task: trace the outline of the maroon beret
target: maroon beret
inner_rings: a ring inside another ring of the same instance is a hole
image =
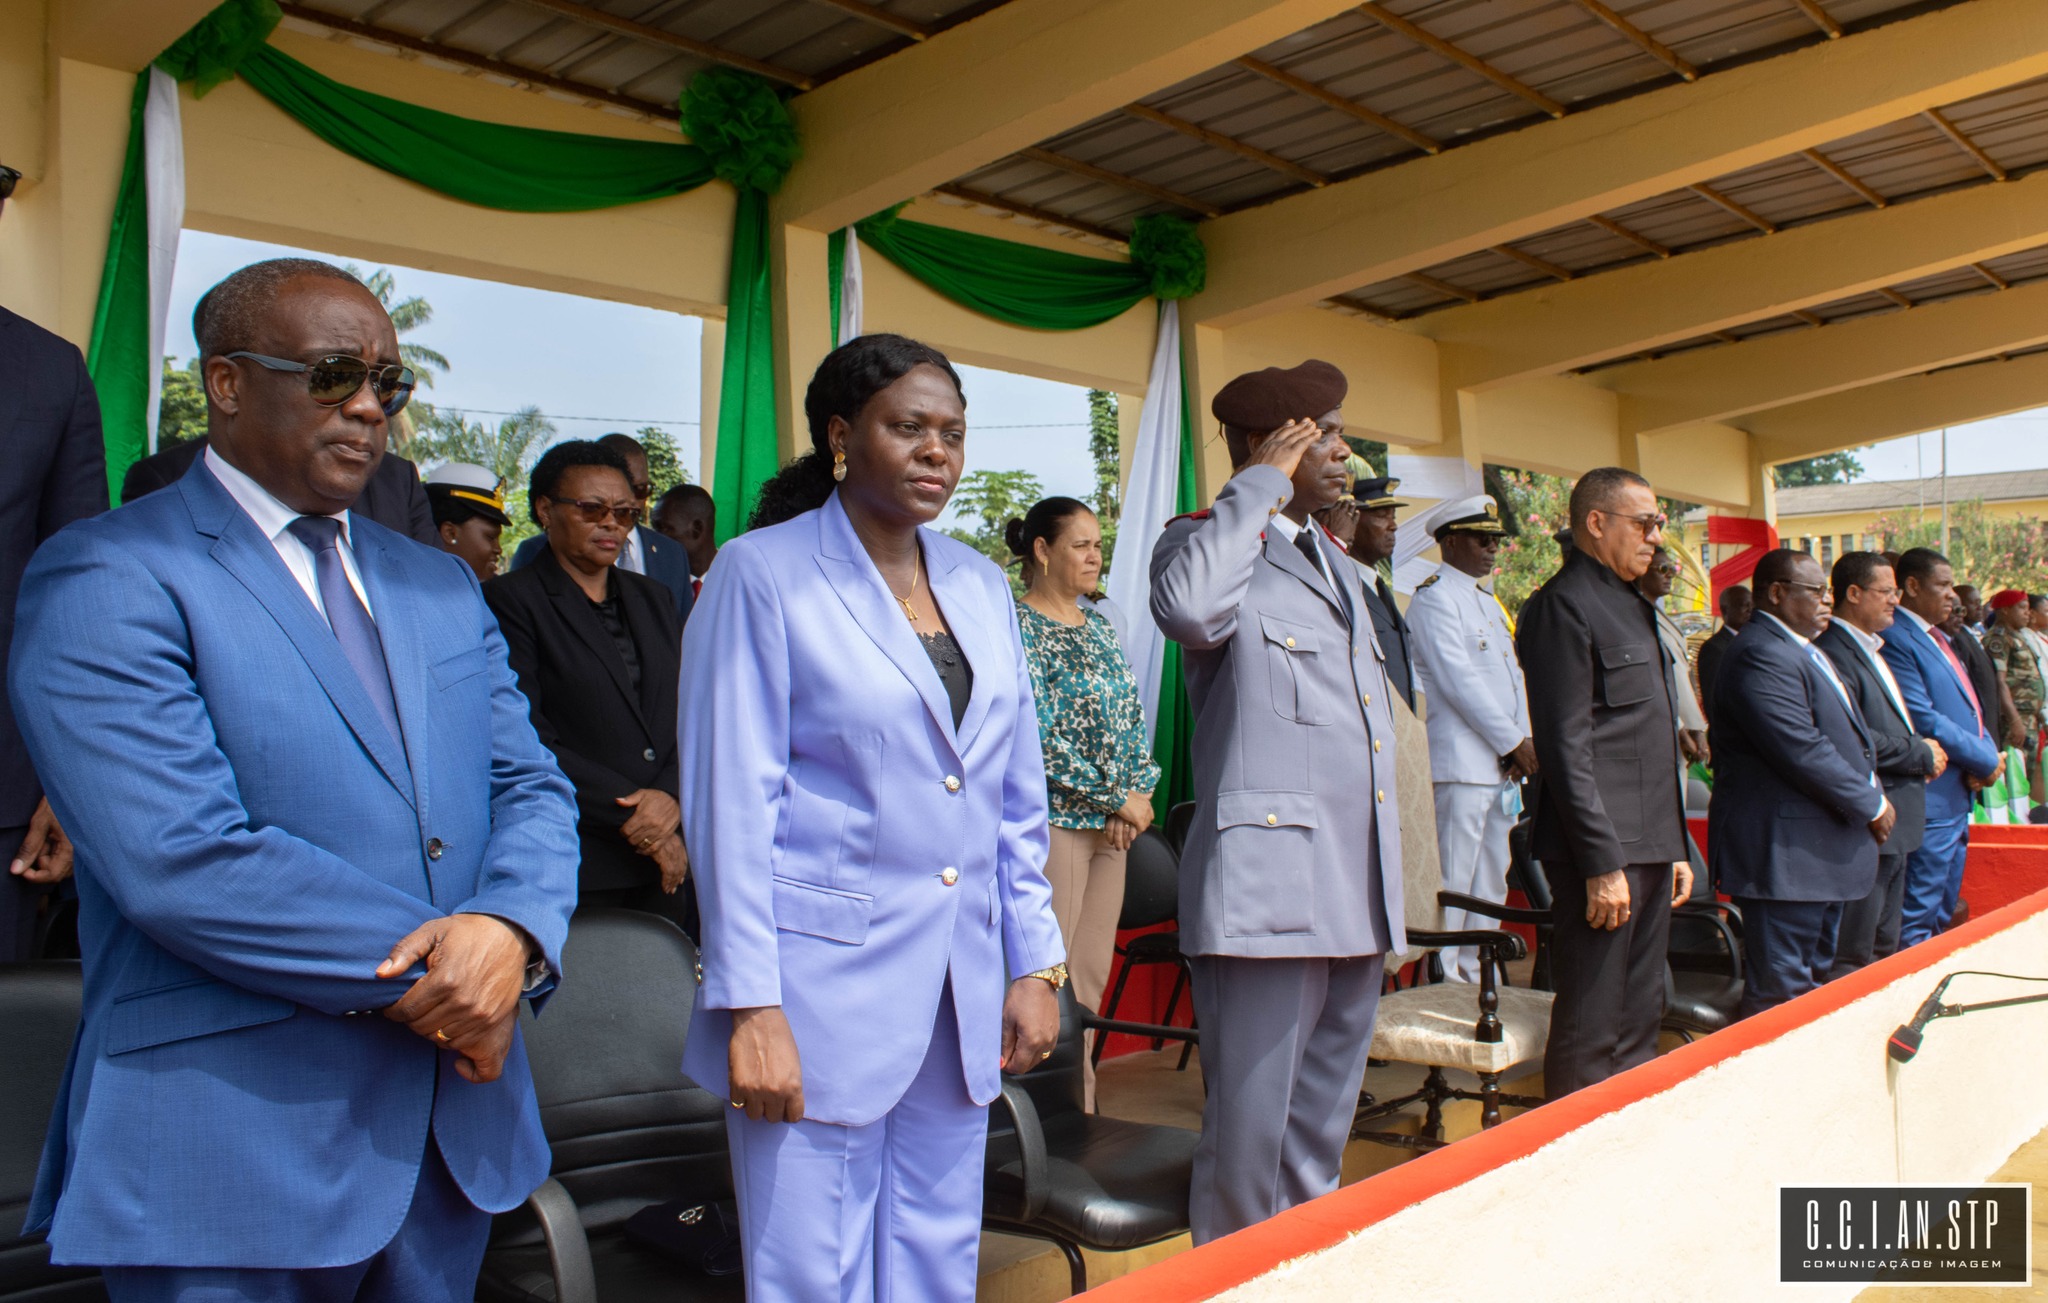
[[[1348,382],[1340,369],[1325,361],[1310,359],[1290,369],[1272,367],[1238,376],[1222,387],[1213,398],[1212,413],[1218,421],[1254,434],[1266,434],[1296,419],[1316,419],[1342,405],[1348,391]]]

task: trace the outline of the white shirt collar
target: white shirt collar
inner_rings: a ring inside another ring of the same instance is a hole
[[[208,468],[267,538],[274,541],[302,514],[285,504],[247,474],[223,459],[210,444],[203,453]],[[342,541],[352,549],[349,511],[331,514],[341,525]]]
[[[1769,619],[1789,636],[1802,645],[1811,645],[1811,640],[1790,629],[1783,621],[1766,611],[1758,610],[1755,615]]]
[[[1897,608],[1897,614],[1910,618],[1922,631],[1931,633],[1934,626],[1916,612],[1902,605]]]
[[[1303,527],[1281,512],[1271,517],[1268,522],[1268,528],[1277,531],[1283,540],[1291,544]]]
[[[1833,622],[1841,625],[1859,645],[1872,654],[1881,654],[1883,639],[1878,635],[1867,632],[1849,621],[1837,619]]]

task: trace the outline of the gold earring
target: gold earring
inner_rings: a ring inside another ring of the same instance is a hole
[[[847,475],[846,459],[843,451],[834,451],[834,462],[831,473],[833,479],[837,482],[843,482]]]

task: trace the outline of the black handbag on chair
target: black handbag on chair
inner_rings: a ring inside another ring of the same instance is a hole
[[[736,1202],[730,1201],[701,1202],[673,1201],[643,1208],[624,1223],[624,1236],[663,1256],[714,1277],[730,1276],[742,1270],[742,1248]]]

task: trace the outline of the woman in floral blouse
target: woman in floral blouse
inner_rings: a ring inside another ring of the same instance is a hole
[[[1134,839],[1154,821],[1150,797],[1161,775],[1150,754],[1137,687],[1110,622],[1082,601],[1096,592],[1102,564],[1100,526],[1093,512],[1075,498],[1053,497],[1037,503],[1023,518],[1010,520],[1005,534],[1011,550],[1024,562],[1027,590],[1019,605],[1019,625],[1035,698],[1049,792],[1051,841],[1047,867],[1077,1003],[1098,1010],[1106,987],[1124,892],[1125,854]],[[1095,1109],[1092,1067],[1086,1078],[1086,1107]]]

